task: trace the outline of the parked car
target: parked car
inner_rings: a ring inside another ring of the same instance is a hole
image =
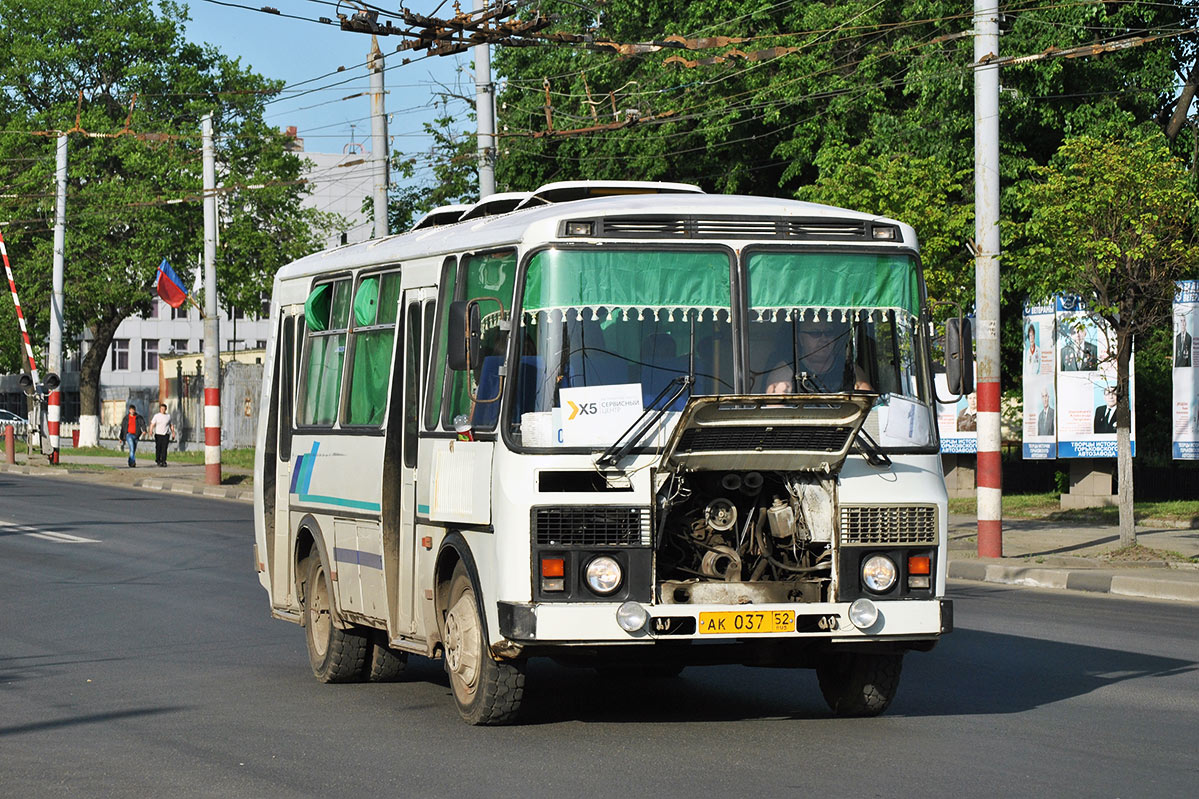
[[[28,426],[28,420],[8,410],[0,409],[0,432],[6,426],[11,425],[15,428],[14,432],[18,434],[23,434]]]

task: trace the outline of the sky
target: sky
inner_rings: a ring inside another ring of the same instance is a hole
[[[282,13],[304,18],[296,19],[259,12],[260,0],[226,0],[255,8],[251,10],[199,0],[186,0],[191,18],[186,35],[190,41],[210,43],[265,77],[285,80],[289,86],[322,76],[344,66],[347,71],[295,87],[267,107],[266,122],[282,129],[295,124],[308,152],[341,153],[353,139],[370,149],[369,96],[345,98],[370,89],[365,63],[372,42],[369,35],[341,31],[338,26],[314,22],[321,15],[336,20],[336,13],[351,11],[346,4],[319,0],[275,0],[270,4]],[[468,54],[429,58],[400,67],[401,57],[419,58],[421,51],[394,52],[400,37],[378,37],[386,61],[385,84],[391,149],[414,155],[429,151],[430,139],[423,134],[421,123],[433,119],[433,104],[439,84],[451,86],[460,81],[459,92],[473,97],[473,71]],[[432,15],[440,0],[408,0],[405,4],[414,12]],[[465,104],[458,100],[452,104],[467,125]],[[446,5],[437,15],[453,14],[453,10]],[[377,6],[399,8],[397,0]]]

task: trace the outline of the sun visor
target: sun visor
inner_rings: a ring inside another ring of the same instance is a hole
[[[830,474],[838,472],[875,400],[874,395],[758,395],[694,397],[688,402],[663,452],[661,467],[670,470],[763,470],[806,471]]]

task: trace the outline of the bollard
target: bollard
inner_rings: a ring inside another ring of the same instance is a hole
[[[16,463],[15,450],[15,433],[13,425],[6,425],[4,434],[6,463],[12,465]]]

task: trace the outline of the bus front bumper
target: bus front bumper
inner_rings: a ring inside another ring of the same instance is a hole
[[[642,608],[646,623],[630,631],[617,622],[619,605],[611,603],[498,603],[499,636],[515,643],[568,645],[651,643],[657,641],[706,641],[783,638],[792,639],[807,638],[831,642],[855,642],[934,639],[953,630],[953,601],[946,599],[883,601],[870,603],[877,614],[873,623],[862,626],[862,606],[858,606],[852,615],[849,602],[757,605],[651,605],[644,603],[624,603]]]

